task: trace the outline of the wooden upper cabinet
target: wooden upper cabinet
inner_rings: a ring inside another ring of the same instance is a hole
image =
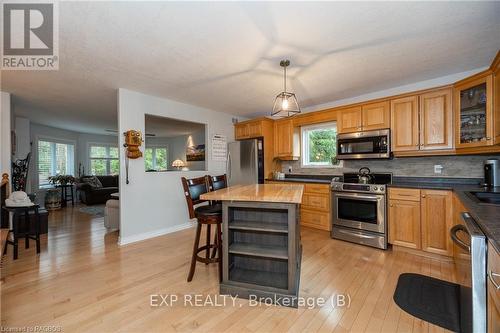
[[[411,96],[402,98],[391,100],[391,117],[392,142],[392,151],[409,151],[418,150],[419,146],[419,135],[418,112],[418,96]]]
[[[298,128],[294,127],[293,119],[285,119],[281,120],[274,121],[274,127],[275,157],[284,160],[295,160],[299,158],[300,154],[300,136],[298,132]]]
[[[241,124],[237,123],[236,125],[235,123],[235,138],[236,140],[248,138],[248,128],[247,124]]]
[[[493,115],[494,119],[493,124],[493,130],[494,144],[500,144],[500,51],[499,51],[495,60],[492,67],[493,73]]]
[[[337,128],[338,133],[347,133],[361,131],[362,129],[362,110],[360,106],[341,110],[338,113]]]
[[[389,223],[388,227],[389,235],[389,243],[400,246],[416,249],[421,249],[420,211],[420,201],[400,200],[389,200]]]
[[[371,130],[386,129],[390,127],[390,101],[384,101],[382,102],[367,104],[362,106],[362,131]]]
[[[237,140],[253,138],[264,137],[264,132],[263,127],[265,122],[272,123],[272,120],[263,118],[255,120],[242,122],[235,124],[235,139]]]
[[[421,190],[421,219],[422,241],[422,250],[433,253],[449,256],[453,256],[453,244],[449,232],[453,224],[453,196],[451,191],[427,190]]]
[[[494,144],[493,111],[493,74],[483,73],[462,81],[461,81],[454,86],[455,127],[455,134],[456,148],[478,147],[492,145]]]
[[[420,136],[420,150],[445,149],[449,149],[453,148],[453,130],[452,89],[444,89],[423,94],[419,96]]]
[[[247,125],[248,129],[248,135],[250,138],[255,137],[259,137],[263,136],[262,126],[262,122],[260,121],[256,121],[258,122],[254,122],[250,123]]]

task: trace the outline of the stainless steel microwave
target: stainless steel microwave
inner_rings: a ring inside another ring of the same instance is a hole
[[[367,131],[342,134],[337,134],[337,159],[372,159],[377,158],[379,159],[391,157],[390,146],[390,129],[382,129],[384,130]]]

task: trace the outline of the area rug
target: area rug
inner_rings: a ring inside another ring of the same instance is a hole
[[[96,206],[87,206],[79,208],[79,211],[86,214],[92,215],[96,217],[104,217],[104,212],[105,206],[103,205],[98,205]]]

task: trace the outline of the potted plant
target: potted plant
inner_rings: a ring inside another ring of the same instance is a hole
[[[50,184],[54,185],[55,187],[47,190],[45,198],[45,206],[47,210],[56,210],[61,208],[62,201],[61,194],[61,189],[56,187],[60,186],[75,184],[76,178],[70,175],[55,175],[48,178]]]
[[[51,184],[56,186],[59,185],[65,185],[74,184],[76,180],[72,175],[56,175],[54,176],[50,176],[48,179],[50,183]]]

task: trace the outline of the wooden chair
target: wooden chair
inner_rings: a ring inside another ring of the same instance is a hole
[[[197,218],[197,227],[192,256],[190,270],[186,281],[191,282],[194,275],[197,261],[207,264],[212,263],[218,263],[219,267],[219,280],[222,281],[222,240],[221,236],[222,232],[221,228],[222,218],[222,207],[220,204],[210,205],[199,205],[208,201],[201,200],[199,195],[209,192],[209,180],[207,176],[197,178],[187,179],[184,177],[181,178],[188,208],[190,218]],[[207,226],[206,237],[206,245],[199,247],[200,238],[203,224]],[[214,242],[211,244],[211,225],[216,225],[216,234]],[[205,258],[201,257],[199,253],[205,250]],[[215,250],[210,257],[210,249]],[[215,253],[219,254],[215,258]]]
[[[210,191],[215,191],[227,187],[227,178],[226,174],[222,174],[224,175],[214,176],[208,176],[209,180],[209,183]]]

